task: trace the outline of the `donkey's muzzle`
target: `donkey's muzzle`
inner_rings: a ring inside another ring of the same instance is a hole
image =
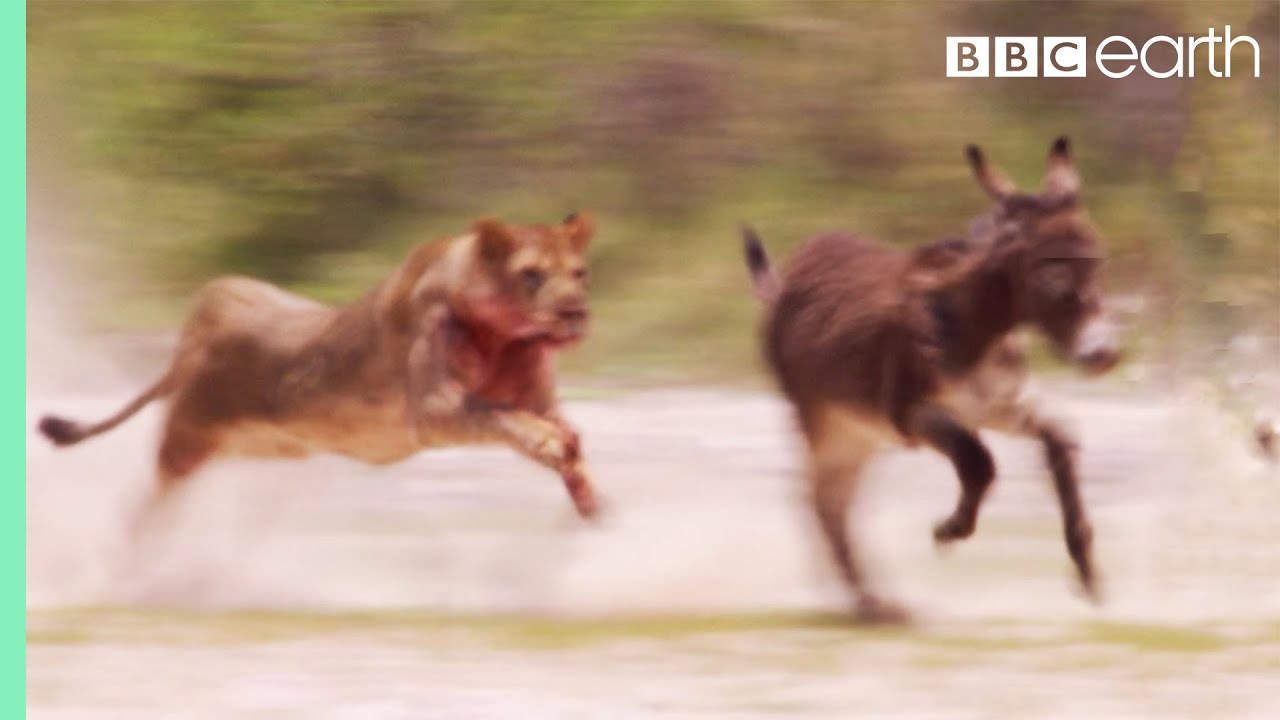
[[[1122,356],[1116,336],[1115,325],[1102,315],[1089,320],[1081,330],[1077,338],[1072,354],[1072,361],[1085,372],[1091,375],[1098,375],[1108,372],[1118,364]]]

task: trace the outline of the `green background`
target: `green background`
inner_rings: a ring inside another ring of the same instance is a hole
[[[351,300],[387,273],[415,242],[462,232],[477,215],[543,222],[580,208],[597,212],[601,230],[592,257],[596,325],[590,342],[567,358],[567,369],[583,377],[680,381],[752,376],[758,367],[753,330],[758,310],[747,289],[735,229],[741,220],[755,224],[776,254],[821,229],[847,228],[905,246],[959,233],[987,205],[963,162],[962,146],[977,141],[1024,186],[1038,184],[1048,143],[1060,133],[1072,134],[1083,173],[1087,203],[1108,243],[1112,289],[1150,301],[1130,322],[1139,356],[1199,358],[1237,334],[1280,329],[1276,271],[1280,233],[1280,5],[1275,2],[888,3],[773,0],[702,2],[488,2],[34,2],[30,10],[32,178],[40,205],[71,229],[45,247],[60,268],[103,300],[87,310],[89,328],[136,333],[171,330],[195,288],[220,273],[245,272],[332,302]],[[943,77],[947,35],[1086,35],[1091,49],[1106,35],[1204,34],[1227,24],[1259,41],[1264,77],[1252,79],[1247,49],[1237,49],[1234,78],[1209,78],[1205,52],[1198,56],[1196,79],[1107,78],[966,80]]]

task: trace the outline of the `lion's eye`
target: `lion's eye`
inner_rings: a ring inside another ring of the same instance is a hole
[[[587,280],[588,272],[586,268],[576,268],[572,274],[574,279],[581,282]]]
[[[530,292],[537,291],[544,283],[546,278],[545,274],[542,270],[535,268],[528,268],[520,271],[519,275],[521,283],[526,290]]]

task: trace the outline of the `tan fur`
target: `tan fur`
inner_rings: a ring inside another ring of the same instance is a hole
[[[171,395],[158,453],[156,502],[206,461],[218,455],[297,458],[324,451],[376,464],[398,462],[425,448],[472,443],[504,443],[561,475],[579,513],[588,518],[596,512],[596,499],[583,467],[576,433],[557,415],[552,353],[581,340],[586,331],[585,250],[594,231],[590,218],[575,214],[559,225],[508,225],[493,219],[478,220],[470,234],[416,247],[383,283],[349,306],[333,308],[248,277],[225,277],[210,283],[199,293],[166,376],[118,415],[88,427],[58,418],[44,418],[39,428],[58,445],[71,444],[114,427],[155,397]]]

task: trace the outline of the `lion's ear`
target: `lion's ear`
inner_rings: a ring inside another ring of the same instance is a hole
[[[509,227],[500,220],[495,218],[483,218],[473,223],[473,228],[476,238],[478,258],[486,264],[496,265],[505,262],[514,248],[516,243]]]
[[[563,223],[567,236],[574,249],[578,252],[583,252],[589,244],[595,233],[595,224],[594,219],[590,214],[582,212],[574,212],[567,216]]]

